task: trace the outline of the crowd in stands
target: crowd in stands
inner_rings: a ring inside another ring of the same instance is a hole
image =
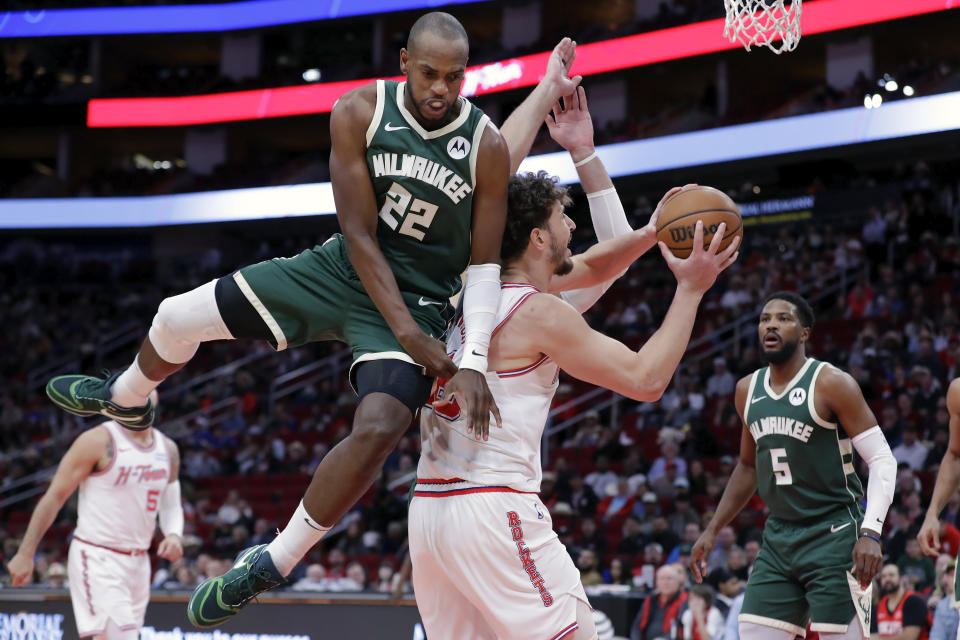
[[[795,289],[811,298],[819,316],[808,352],[847,370],[858,380],[900,463],[896,496],[883,534],[885,553],[913,591],[924,595],[932,610],[945,595],[947,562],[923,557],[914,539],[948,438],[945,385],[960,374],[960,320],[955,309],[960,262],[960,243],[952,233],[959,200],[956,185],[921,163],[899,175],[900,198],[874,204],[865,217],[748,229],[742,258],[705,298],[695,337],[701,338],[659,403],[621,402],[619,412],[561,408],[588,388],[565,376],[555,400],[554,424],[571,419],[574,426],[550,437],[541,493],[559,534],[590,588],[650,595],[633,627],[688,619],[713,634],[734,607],[761,544],[765,507],[757,497],[722,534],[708,561],[707,588],[693,586],[685,567],[692,545],[711,516],[737,457],[741,425],[731,399],[736,380],[760,366],[753,314],[766,295],[778,289]],[[241,548],[270,539],[291,513],[314,467],[328,450],[348,434],[355,400],[339,369],[279,401],[267,393],[276,376],[338,351],[337,345],[318,345],[276,355],[265,345],[225,342],[205,345],[188,370],[162,388],[160,428],[177,440],[181,453],[187,529],[184,559],[171,566],[161,560],[155,567],[154,587],[187,590],[204,577],[218,575]],[[119,317],[144,328],[162,297],[195,286],[232,268],[217,252],[158,265],[138,248],[93,251],[20,239],[0,248],[0,364],[7,384],[0,394],[0,490],[26,474],[55,465],[62,449],[56,434],[75,435],[75,423],[64,420],[31,381],[31,370],[66,356],[89,367],[101,347],[96,337],[116,327]],[[410,587],[404,564],[406,491],[419,454],[419,436],[414,426],[388,460],[381,481],[293,573],[290,588],[298,591],[397,592]],[[671,297],[673,279],[652,255],[636,263],[587,316],[592,325],[636,347],[658,327]],[[69,506],[45,540],[36,580],[51,587],[63,583],[62,564],[74,517]],[[29,515],[29,500],[0,511],[3,556],[10,558]],[[954,558],[960,545],[960,494],[954,494],[942,517],[941,552]],[[251,354],[257,361],[181,391],[177,383]],[[741,337],[719,350],[713,349],[719,331],[745,317]],[[242,261],[296,252],[289,239],[283,246],[261,246]],[[649,199],[636,197],[630,216],[635,227],[650,216]],[[118,367],[134,344],[101,364]],[[579,243],[591,235],[585,224],[578,231]],[[830,288],[844,274],[850,286]],[[201,411],[226,402],[221,413]]]

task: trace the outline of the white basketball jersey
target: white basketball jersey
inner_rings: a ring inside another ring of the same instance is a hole
[[[113,455],[109,466],[98,472],[93,472],[79,486],[78,520],[74,536],[89,543],[124,550],[141,550],[149,548],[156,526],[160,497],[170,480],[171,462],[162,434],[154,429],[154,444],[145,448],[139,445],[113,420],[100,425],[107,429],[112,441]]]
[[[504,371],[487,371],[485,377],[502,417],[503,429],[496,428],[492,415],[488,441],[479,441],[466,432],[466,421],[456,403],[435,411],[428,403],[421,412],[422,451],[417,476],[421,480],[441,480],[458,479],[482,486],[505,486],[522,492],[538,492],[542,476],[540,442],[555,391],[558,385],[559,368],[545,355],[523,367]],[[504,283],[492,338],[516,310],[532,295],[539,292],[533,285]],[[458,365],[461,360],[465,335],[462,316],[448,333],[447,351]],[[442,397],[444,380],[439,380],[434,400]]]

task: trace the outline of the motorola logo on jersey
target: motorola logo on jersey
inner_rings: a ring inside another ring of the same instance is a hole
[[[462,159],[469,154],[471,147],[470,143],[462,136],[456,136],[449,141],[447,145],[447,152],[450,157],[456,160]]]
[[[791,391],[789,395],[789,399],[790,403],[794,406],[800,406],[805,402],[806,398],[806,391],[802,388],[796,388]]]

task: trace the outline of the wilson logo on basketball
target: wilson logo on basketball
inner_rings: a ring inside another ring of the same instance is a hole
[[[683,226],[675,226],[670,228],[669,233],[673,242],[683,242],[693,239],[695,230],[695,223]],[[704,227],[704,237],[716,233],[719,227],[719,223],[715,223]]]

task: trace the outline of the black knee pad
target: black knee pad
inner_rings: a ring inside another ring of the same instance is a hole
[[[232,276],[227,276],[217,279],[215,287],[215,295],[218,308],[225,324],[232,335],[237,339],[256,339],[270,341],[274,341],[274,335],[260,315],[243,293]]]
[[[353,368],[351,381],[361,400],[368,394],[376,392],[384,393],[394,397],[410,409],[411,413],[415,414],[428,398],[432,387],[433,379],[424,375],[422,367],[401,360],[391,359],[381,359],[360,362]]]

